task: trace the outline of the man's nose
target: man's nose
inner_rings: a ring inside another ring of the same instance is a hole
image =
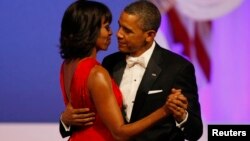
[[[119,28],[116,34],[117,38],[123,38],[123,35],[121,31],[121,28]]]

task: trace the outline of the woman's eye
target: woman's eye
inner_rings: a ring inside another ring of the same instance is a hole
[[[105,26],[106,30],[110,31],[110,26]]]

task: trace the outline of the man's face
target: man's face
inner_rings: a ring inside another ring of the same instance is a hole
[[[118,44],[119,49],[121,52],[130,54],[132,56],[138,56],[142,54],[145,50],[146,39],[147,35],[141,28],[139,24],[140,20],[138,16],[129,14],[125,13],[127,12],[122,12],[124,13],[121,13],[118,23],[119,24],[119,28],[117,32]]]

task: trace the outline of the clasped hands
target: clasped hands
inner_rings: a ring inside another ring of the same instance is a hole
[[[178,123],[182,122],[186,117],[187,113],[188,103],[187,98],[182,94],[181,89],[174,89],[174,88],[171,90],[171,94],[169,95],[165,104],[166,108],[168,108],[168,109],[172,114],[175,119]]]

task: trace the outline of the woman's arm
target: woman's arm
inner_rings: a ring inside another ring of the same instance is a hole
[[[168,115],[169,115],[168,109],[167,109],[166,105],[164,105],[160,108],[148,116],[136,122],[130,124],[126,124],[124,123],[124,119],[122,116],[121,110],[118,105],[115,96],[113,92],[111,83],[111,79],[108,73],[104,68],[100,66],[96,66],[91,72],[88,81],[88,87],[97,110],[97,112],[104,123],[108,128],[111,132],[113,136],[116,140],[127,140],[132,137],[136,135],[137,135],[145,130]]]

